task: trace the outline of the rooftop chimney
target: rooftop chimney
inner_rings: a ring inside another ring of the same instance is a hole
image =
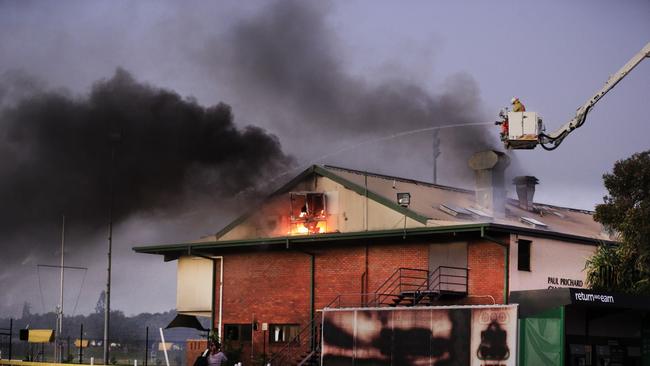
[[[533,176],[518,176],[513,179],[513,183],[516,187],[516,191],[518,196],[519,203],[519,207],[525,210],[529,211],[533,211],[533,199],[535,191],[535,185],[539,184],[539,180]]]
[[[469,159],[469,167],[475,171],[476,183],[476,202],[482,209],[486,210],[496,218],[505,218],[505,212],[506,194],[504,172],[510,161],[509,157],[501,152],[489,150],[476,153]]]

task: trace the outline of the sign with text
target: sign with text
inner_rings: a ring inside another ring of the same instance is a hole
[[[586,289],[573,289],[569,289],[571,303],[576,305],[593,306],[599,306],[619,308],[640,309],[650,311],[650,297],[641,295],[632,295],[616,293],[608,293],[593,291]]]
[[[579,279],[575,279],[558,277],[552,277],[548,276],[547,279],[548,288],[571,287],[571,288],[580,287],[580,288],[584,287],[584,281]]]
[[[510,242],[513,246],[510,251],[509,272],[509,291],[518,291],[559,288],[586,288],[585,260],[593,255],[597,247],[589,244],[570,243],[553,239],[533,237],[527,237],[520,235],[512,235]],[[530,242],[529,269],[524,271],[519,268],[519,240],[524,240]]]

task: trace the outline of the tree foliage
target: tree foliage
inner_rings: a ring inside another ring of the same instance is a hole
[[[650,151],[637,153],[626,159],[617,161],[611,173],[603,174],[604,184],[608,192],[603,204],[597,205],[594,219],[616,233],[620,242],[618,246],[613,247],[605,245],[600,246],[595,255],[587,261],[587,280],[591,287],[595,289],[635,293],[650,293]]]
[[[592,289],[599,291],[611,291],[624,293],[635,292],[641,281],[641,272],[636,269],[635,264],[635,257],[630,252],[626,246],[618,245],[604,244],[599,246],[595,254],[587,260],[587,282]]]

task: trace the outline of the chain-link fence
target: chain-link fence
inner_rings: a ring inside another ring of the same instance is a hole
[[[13,319],[10,319],[8,324],[0,324],[0,359],[9,359],[13,358],[13,352],[11,338],[10,338],[13,332]]]
[[[146,329],[142,333],[142,337],[122,340],[113,340],[110,345],[109,352],[109,364],[118,365],[159,366],[166,366],[165,349],[170,366],[192,366],[187,364],[188,339],[199,338],[170,330],[165,332],[166,341],[163,345],[158,336],[158,328],[149,332],[150,339],[146,339]],[[104,364],[104,349],[102,339],[82,339],[78,337],[63,337],[56,342],[46,343],[37,343],[19,339],[19,331],[13,329],[13,336],[11,340],[12,359],[17,360],[47,362],[54,362],[61,359],[64,363],[81,364]],[[8,336],[0,336],[0,346],[1,358],[8,359],[9,355],[10,340]],[[55,355],[55,347],[58,347],[58,351]]]
[[[112,342],[109,353],[109,364],[118,365],[133,365],[137,362],[137,366],[152,365],[162,366],[166,364],[163,344],[157,341],[149,343],[148,348],[145,340],[132,340],[122,343]],[[73,340],[68,341],[64,339],[59,345],[64,363],[103,364],[103,343],[96,341],[89,342],[83,348],[78,346],[80,342]],[[13,347],[13,359],[29,361],[48,362],[55,362],[55,343],[31,343],[24,341],[14,340]],[[166,347],[170,366],[186,366],[185,344],[180,342],[167,342]],[[7,346],[3,343],[3,359],[6,352]]]

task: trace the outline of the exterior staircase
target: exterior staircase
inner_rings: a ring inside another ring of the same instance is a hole
[[[366,294],[340,294],[325,308],[366,307],[426,306],[436,305],[443,301],[463,298],[467,296],[468,278],[468,269],[460,267],[442,266],[433,271],[410,268],[399,268],[372,293]]]
[[[322,318],[316,316],[313,320],[300,330],[296,336],[292,339],[281,349],[277,353],[273,354],[266,365],[279,366],[313,366],[320,365],[320,335]]]
[[[468,280],[468,269],[460,267],[441,266],[433,271],[410,268],[399,268],[372,293],[366,294],[358,294],[339,295],[324,308],[422,306],[435,305],[442,301],[462,298],[467,296]],[[267,365],[274,366],[320,366],[322,318],[316,317],[279,351],[271,357]]]
[[[319,348],[315,350],[302,355],[301,361],[296,364],[296,366],[320,366],[321,362],[321,357],[320,346]]]

